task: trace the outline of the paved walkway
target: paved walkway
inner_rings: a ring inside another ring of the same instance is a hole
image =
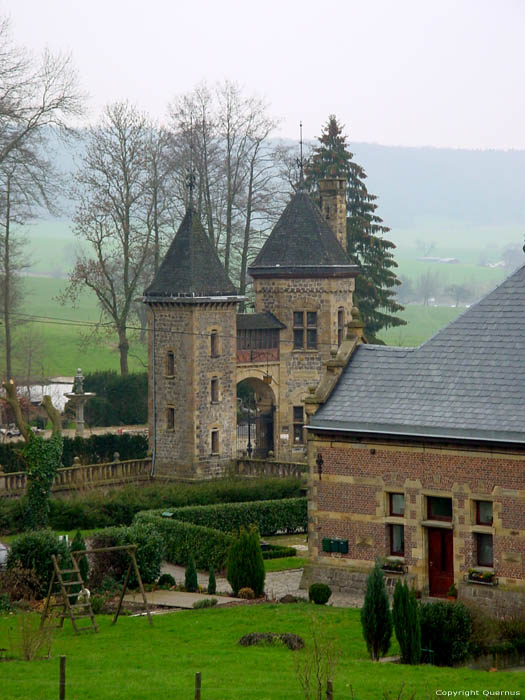
[[[304,599],[308,598],[307,591],[299,588],[303,569],[295,569],[276,572],[267,572],[265,582],[265,592],[270,600],[278,600],[286,595],[292,595]],[[361,607],[363,603],[363,596],[343,593],[333,593],[328,604],[338,607]],[[163,562],[162,572],[170,573],[179,584],[184,582],[185,572],[184,567]],[[231,594],[231,588],[226,578],[218,576],[216,580],[217,592]],[[206,588],[208,581],[207,573],[198,572],[198,584]]]
[[[157,590],[146,593],[148,604],[152,606],[160,606],[177,608],[192,609],[195,602],[210,597],[206,594],[164,590]],[[125,594],[124,602],[142,603],[142,595],[138,592]],[[218,606],[234,602],[243,602],[241,599],[227,596],[216,596]]]

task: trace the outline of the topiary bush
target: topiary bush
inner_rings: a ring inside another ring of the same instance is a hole
[[[434,664],[441,666],[450,666],[465,660],[469,654],[469,642],[472,631],[472,615],[469,609],[461,603],[437,602],[420,604],[421,640],[422,647],[434,650]]]
[[[264,591],[265,572],[264,563],[260,546],[260,538],[256,527],[252,526],[247,530],[242,527],[239,534],[232,542],[228,553],[227,566],[227,579],[231,586],[235,597],[241,588],[249,587],[253,590],[256,596],[262,595]]]
[[[163,588],[170,588],[176,585],[175,578],[171,574],[167,573],[162,573],[157,582],[158,587]]]
[[[38,597],[42,597],[47,594],[53,570],[52,555],[56,555],[60,568],[71,568],[71,560],[68,546],[64,540],[60,540],[57,534],[51,530],[47,529],[24,533],[13,540],[7,560],[7,571],[17,566],[34,572],[39,582],[39,589],[34,593]]]
[[[193,556],[190,556],[186,567],[185,574],[185,587],[186,591],[191,592],[198,592],[198,581],[197,572],[195,566],[195,562]]]
[[[332,593],[331,589],[328,585],[321,583],[315,583],[310,585],[309,590],[309,600],[314,603],[320,605],[325,605],[328,601]]]
[[[255,594],[251,587],[243,587],[238,591],[237,596],[239,598],[248,600],[252,600],[255,598]]]

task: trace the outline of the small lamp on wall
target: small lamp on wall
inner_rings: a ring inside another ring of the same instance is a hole
[[[319,476],[319,480],[321,480],[322,476],[323,468],[324,461],[322,456],[321,453],[318,453],[316,459],[317,471]]]

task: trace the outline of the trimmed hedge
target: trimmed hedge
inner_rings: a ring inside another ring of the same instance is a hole
[[[173,518],[162,517],[162,510],[154,510],[141,512],[136,515],[135,522],[151,524],[162,534],[166,549],[165,555],[168,562],[186,566],[190,556],[194,557],[197,568],[222,570],[225,565],[228,551],[233,539],[232,534],[242,527],[248,528],[254,524],[261,529],[266,526],[265,536],[287,529],[292,532],[306,529],[307,517],[305,497],[278,501],[259,501],[244,503],[233,503],[172,510]],[[295,548],[270,545],[270,549],[263,552],[263,558],[267,559],[281,557],[295,556],[296,552]],[[198,522],[189,522],[192,516]]]
[[[148,438],[143,435],[126,433],[122,435],[108,433],[100,435],[93,435],[88,438],[76,437],[63,437],[63,447],[62,466],[67,467],[72,466],[74,458],[78,456],[82,464],[93,464],[113,461],[114,452],[118,452],[121,460],[142,459],[146,457],[148,452]],[[9,473],[26,470],[26,465],[21,453],[24,442],[0,444],[0,462],[1,468],[5,473]]]
[[[270,536],[279,533],[288,533],[305,532],[307,525],[307,498],[289,498],[288,499],[221,504],[204,506],[194,506],[178,508],[171,510],[173,519],[215,529],[229,533],[236,533],[242,528],[249,528],[253,523],[257,525],[259,533],[263,536]]]
[[[300,480],[292,478],[286,479],[273,478],[242,481],[231,479],[223,479],[195,484],[160,484],[146,485],[139,488],[132,486],[116,489],[108,495],[96,490],[71,496],[67,499],[50,499],[50,526],[57,530],[71,530],[124,525],[130,525],[138,512],[153,509],[177,508],[194,504],[204,505],[208,504],[273,500],[299,496],[302,484]],[[24,528],[23,515],[24,499],[12,499],[0,502],[0,534],[10,534],[19,532]]]
[[[220,570],[224,569],[229,548],[233,539],[231,535],[209,528],[163,517],[150,511],[137,514],[135,521],[139,524],[148,524],[154,527],[162,537],[164,544],[164,557],[168,562],[185,566],[193,554],[197,569],[211,569]]]

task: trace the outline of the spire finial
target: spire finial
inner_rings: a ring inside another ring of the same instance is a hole
[[[189,171],[187,179],[187,184],[189,192],[189,209],[192,210],[193,208],[193,193],[195,182],[195,177],[193,165],[194,146],[193,133],[193,126],[192,117],[190,117],[190,158]]]
[[[302,190],[304,187],[304,171],[303,148],[303,125],[301,120],[299,125],[300,127],[300,148],[299,169],[300,171],[299,184],[298,188]]]

